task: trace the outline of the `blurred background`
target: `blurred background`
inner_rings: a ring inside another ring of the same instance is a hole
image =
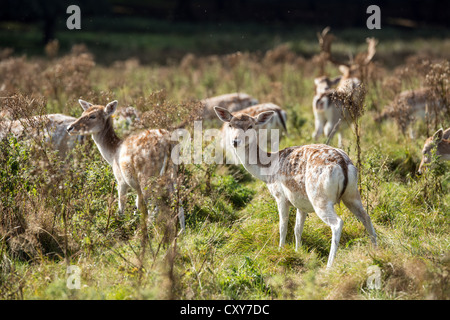
[[[116,60],[136,57],[143,63],[165,63],[181,59],[188,51],[197,55],[224,54],[237,51],[263,52],[282,43],[289,43],[292,50],[308,58],[318,51],[316,33],[329,25],[345,46],[363,44],[366,37],[373,36],[381,41],[377,58],[388,64],[390,59],[400,60],[411,52],[408,43],[413,41],[417,50],[417,40],[433,38],[437,40],[448,39],[450,34],[448,26],[450,2],[439,0],[428,1],[406,0],[391,1],[269,0],[102,0],[95,1],[77,0],[0,0],[0,48],[14,48],[14,54],[45,55],[44,45],[53,39],[58,39],[60,53],[68,52],[74,44],[84,43],[94,55],[97,63],[109,64]],[[381,30],[368,30],[366,26],[367,15],[366,10],[370,4],[377,4],[381,10]],[[70,14],[66,13],[67,6],[77,4],[81,10],[81,30],[67,30],[66,21]],[[389,50],[389,55],[384,55],[383,42]],[[396,42],[395,48],[389,44],[401,39],[405,42]]]

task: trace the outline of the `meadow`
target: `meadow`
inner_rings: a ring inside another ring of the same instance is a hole
[[[363,202],[378,235],[378,248],[373,248],[362,224],[342,205],[335,206],[337,213],[345,222],[334,266],[326,270],[332,232],[314,213],[307,216],[300,251],[294,251],[294,208],[291,212],[286,247],[278,249],[279,232],[277,206],[263,182],[254,179],[242,166],[224,165],[188,164],[182,166],[177,196],[182,199],[186,216],[186,232],[179,236],[172,206],[164,206],[146,235],[141,234],[139,214],[134,211],[135,194],[130,193],[124,220],[117,220],[117,189],[111,167],[104,160],[90,137],[75,147],[67,159],[62,160],[40,140],[31,143],[9,136],[0,141],[0,299],[448,299],[450,263],[449,244],[450,185],[448,163],[437,161],[421,175],[417,175],[424,140],[438,129],[450,127],[449,111],[433,121],[414,121],[416,138],[409,137],[401,114],[380,123],[374,120],[400,91],[431,85],[448,100],[449,62],[449,39],[421,39],[413,41],[401,40],[397,46],[381,41],[366,78],[367,92],[358,133],[349,128],[343,132],[343,148],[355,162],[360,147],[360,190]],[[186,130],[200,109],[198,100],[228,92],[247,92],[262,102],[273,102],[288,112],[288,133],[281,141],[280,148],[313,143],[314,120],[312,109],[315,76],[319,76],[318,40],[312,38],[310,43],[283,41],[263,50],[216,54],[184,53],[180,58],[147,65],[133,56],[107,64],[99,64],[87,45],[74,44],[68,52],[59,52],[56,44],[48,46],[44,57],[21,56],[8,49],[0,50],[0,111],[8,113],[14,118],[26,118],[37,114],[58,113],[79,117],[82,111],[78,99],[104,105],[117,99],[120,107],[132,106],[143,113],[142,120],[133,127],[115,127],[121,137],[144,128],[173,128],[184,121]],[[365,38],[358,34],[353,46],[337,40],[334,48],[341,54],[365,50]],[[67,267],[78,266],[81,289],[69,289]],[[378,267],[381,284],[375,288],[369,285],[374,265]],[[340,73],[335,66],[326,63],[325,72],[332,77]],[[204,121],[204,128],[220,128],[220,121]],[[390,52],[403,49],[402,44],[408,46],[401,56],[390,59]],[[302,45],[309,48],[310,56],[299,55]],[[329,143],[336,146],[337,138]]]

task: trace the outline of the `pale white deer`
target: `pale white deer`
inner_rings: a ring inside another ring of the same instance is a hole
[[[216,118],[214,110],[214,107],[217,106],[224,108],[232,112],[236,112],[248,107],[259,103],[257,99],[251,96],[246,93],[239,92],[237,93],[230,93],[217,96],[211,97],[201,100],[201,102],[204,106],[203,119],[211,120]]]
[[[264,103],[249,107],[237,112],[232,113],[235,117],[241,114],[245,114],[251,116],[256,116],[262,112],[269,111],[274,111],[274,116],[268,122],[263,125],[259,126],[259,129],[266,129],[268,141],[272,138],[271,133],[273,129],[278,129],[280,137],[282,132],[287,133],[287,112],[280,107],[272,103]],[[221,130],[221,146],[222,150],[224,150],[227,157],[227,164],[239,164],[238,160],[233,149],[230,145],[227,138],[231,131],[228,124],[224,123]]]
[[[363,208],[357,184],[357,169],[344,151],[325,145],[318,144],[293,147],[270,153],[260,149],[257,142],[255,128],[268,122],[275,113],[272,111],[264,112],[254,117],[243,114],[234,116],[225,109],[216,106],[215,110],[219,119],[230,125],[229,143],[234,147],[237,156],[248,172],[257,178],[265,182],[270,192],[275,199],[278,207],[280,223],[279,228],[280,236],[279,247],[284,246],[286,237],[289,211],[291,205],[297,208],[295,228],[294,229],[296,251],[301,246],[301,236],[307,213],[314,211],[332,230],[331,248],[327,264],[328,268],[332,266],[338,246],[343,226],[343,222],[334,209],[334,205],[342,200],[349,210],[361,221],[368,232],[372,241],[376,246],[376,234],[369,216]],[[274,159],[269,163],[260,159],[267,158]]]
[[[44,142],[54,150],[57,150],[60,157],[64,159],[70,150],[74,148],[76,143],[82,141],[82,137],[78,136],[69,136],[66,129],[69,124],[76,120],[76,118],[61,114],[48,114],[46,115],[34,116],[27,118],[21,118],[16,120],[0,119],[0,140],[10,134],[21,140],[33,140],[39,143]]]
[[[109,102],[106,106],[94,105],[86,101],[78,100],[84,111],[80,117],[67,127],[68,134],[91,135],[103,158],[111,165],[117,182],[119,202],[119,215],[123,214],[128,190],[131,188],[137,192],[136,206],[145,219],[147,215],[147,201],[151,195],[150,182],[160,176],[165,176],[168,180],[168,192],[172,193],[175,190],[177,167],[171,160],[172,143],[170,139],[170,133],[166,130],[157,129],[147,130],[129,136],[123,140],[116,135],[111,117],[117,109],[118,101]],[[181,205],[178,214],[182,231],[185,230],[184,211]]]
[[[363,98],[362,79],[366,73],[365,70],[375,55],[377,41],[373,38],[366,39],[368,46],[367,52],[361,53],[353,60],[347,63],[335,60],[331,53],[331,44],[334,39],[333,35],[329,33],[329,28],[325,28],[318,36],[322,59],[330,62],[339,67],[341,75],[333,79],[323,76],[315,78],[315,94],[313,98],[313,110],[315,121],[315,129],[313,135],[315,142],[324,133],[330,142],[336,133],[338,133],[338,145],[342,147],[342,135],[339,129],[348,124],[350,120],[349,115],[345,108],[349,103],[360,104]]]
[[[422,174],[424,170],[426,164],[429,164],[432,160],[432,153],[434,152],[437,157],[441,160],[450,161],[450,128],[447,128],[445,131],[441,128],[433,134],[433,136],[428,138],[425,142],[424,146],[422,150],[422,159],[418,171],[419,174]]]

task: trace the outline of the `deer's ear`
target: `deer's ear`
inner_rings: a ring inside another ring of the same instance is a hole
[[[117,108],[118,102],[119,101],[115,100],[109,103],[105,106],[105,111],[106,117],[108,117],[112,115],[116,110]]]
[[[78,101],[81,106],[85,111],[90,108],[93,104],[85,101],[81,99],[78,100]]]
[[[350,72],[350,68],[348,66],[344,65],[340,65],[339,67],[339,71],[345,76],[349,76]]]
[[[216,106],[215,105],[214,109],[219,119],[224,122],[230,122],[233,117],[231,113],[227,110],[223,108]]]
[[[261,125],[265,124],[269,121],[270,121],[273,116],[276,113],[273,111],[268,111],[260,113],[257,117],[257,125]]]
[[[443,138],[443,130],[442,128],[440,129],[434,133],[433,137],[433,141],[437,144],[441,142]]]
[[[323,81],[327,81],[327,78],[321,77],[317,78],[315,78],[314,81],[315,86],[317,86],[323,82]]]
[[[340,81],[342,77],[343,76],[337,76],[336,78],[329,80],[329,86],[333,86],[337,85]]]

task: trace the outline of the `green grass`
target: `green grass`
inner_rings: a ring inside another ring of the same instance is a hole
[[[294,249],[295,210],[291,209],[286,247],[279,249],[278,216],[276,204],[264,184],[248,175],[242,167],[216,166],[209,173],[206,165],[187,165],[185,187],[194,187],[185,198],[187,227],[185,234],[175,239],[167,236],[167,225],[159,219],[150,228],[146,255],[142,259],[139,215],[133,211],[135,195],[130,194],[124,219],[116,222],[117,197],[111,168],[102,158],[92,142],[78,148],[68,162],[69,173],[50,171],[65,166],[54,159],[47,164],[34,149],[13,139],[2,142],[0,176],[1,185],[0,298],[5,299],[334,299],[448,299],[450,187],[448,164],[441,164],[421,177],[415,175],[425,134],[419,129],[417,139],[412,140],[402,134],[393,120],[378,125],[373,120],[380,108],[389,102],[389,98],[373,86],[369,90],[366,113],[362,119],[362,165],[360,183],[362,199],[379,237],[379,248],[373,248],[361,223],[342,204],[335,209],[345,222],[334,268],[326,270],[332,232],[313,212],[307,216],[302,238],[302,246],[297,253]],[[281,142],[281,147],[312,143],[313,119],[311,108],[313,81],[316,71],[308,59],[305,63],[264,61],[248,55],[234,69],[227,66],[224,57],[214,57],[209,60],[198,53],[186,67],[179,64],[115,66],[95,65],[88,74],[85,91],[71,92],[62,83],[57,95],[46,90],[46,82],[42,77],[28,94],[46,94],[46,111],[80,115],[82,110],[75,102],[80,96],[98,104],[116,98],[121,106],[138,105],[140,98],[162,89],[167,93],[167,99],[178,102],[242,89],[264,101],[275,101],[288,111],[288,134]],[[87,31],[76,36],[64,34],[61,41],[67,44],[81,40],[89,44],[99,40],[107,51],[124,50],[124,55],[135,51],[174,48],[173,43],[188,51],[204,47],[206,40],[195,35],[140,35],[130,41],[129,48],[122,48],[128,36],[118,34],[96,40]],[[393,43],[380,38],[380,55],[393,50],[421,52],[424,46],[435,43],[440,49],[448,45],[448,40],[413,40],[405,37]],[[81,290],[71,290],[66,287],[68,262],[81,268]],[[287,42],[295,51],[315,50],[317,46],[313,35]],[[368,267],[374,265],[381,269],[382,284],[380,289],[368,289]],[[356,144],[350,128],[344,131],[344,150],[356,160]],[[60,60],[31,58],[26,62],[40,64],[43,72]],[[345,44],[338,50],[347,51],[362,47],[356,39],[355,46]],[[379,84],[394,72],[386,67],[384,76],[375,80]],[[204,127],[217,127],[218,123],[210,122]],[[228,44],[225,40],[212,45],[222,46]],[[248,46],[259,46],[258,38]],[[332,75],[338,72],[330,66],[328,70]],[[420,74],[413,83],[424,81]],[[348,34],[348,42],[355,36]],[[268,39],[267,48],[272,46]]]

